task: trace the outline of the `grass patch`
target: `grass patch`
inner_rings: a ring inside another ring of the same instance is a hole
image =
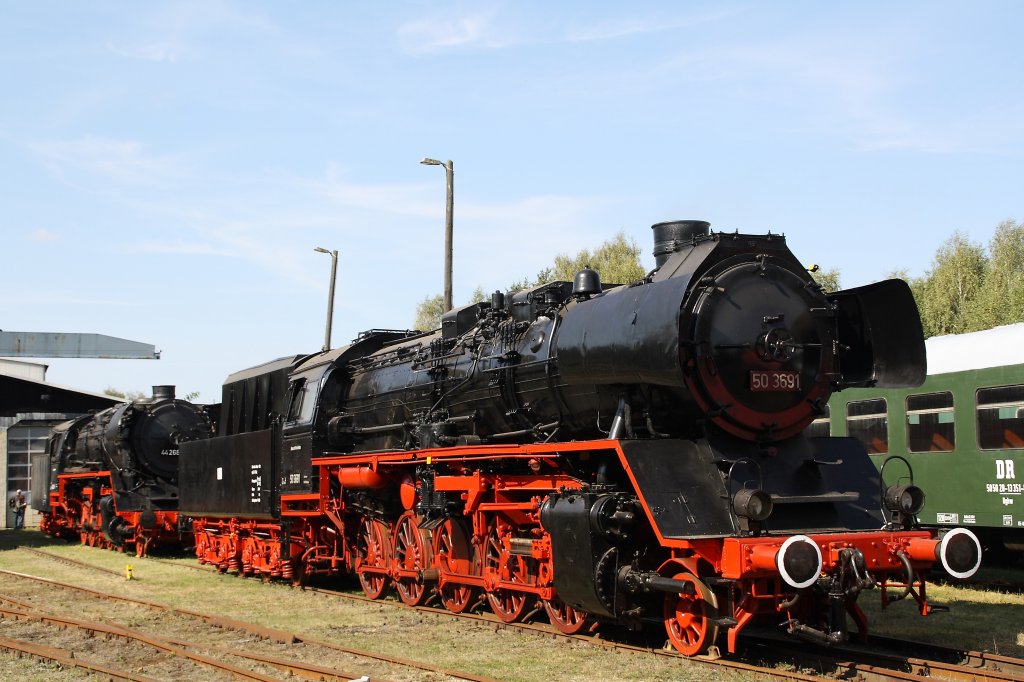
[[[916,603],[909,597],[882,610],[877,590],[862,594],[860,603],[868,618],[874,634],[903,638],[973,650],[982,650],[1013,657],[1024,657],[1024,597],[1017,593],[949,584],[928,584],[927,589],[928,603],[949,606],[949,613],[937,612],[921,618]],[[1012,579],[1019,583],[1023,576],[1018,571]]]
[[[447,617],[408,611],[390,600],[376,603],[349,602],[276,583],[187,569],[173,564],[197,565],[193,556],[162,556],[173,563],[169,564],[53,540],[34,531],[0,532],[0,568],[26,572],[105,591],[255,623],[382,654],[408,658],[504,680],[528,682],[550,682],[553,676],[561,681],[626,680],[694,680],[717,679],[744,682],[766,678],[750,674],[734,674],[692,662],[610,652],[594,647],[472,625]],[[951,606],[951,612],[921,617],[911,599],[880,609],[878,590],[865,592],[860,599],[874,633],[994,652],[1017,657],[1024,656],[1024,612],[1021,595],[949,585],[928,585],[929,601]],[[117,577],[17,551],[18,546],[31,546],[119,572]],[[134,568],[134,581],[120,577],[129,562]],[[1023,573],[1010,571],[1004,579],[1019,583]],[[359,589],[354,579],[332,587]]]

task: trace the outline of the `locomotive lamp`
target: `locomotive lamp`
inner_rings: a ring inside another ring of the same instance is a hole
[[[736,493],[733,499],[734,510],[737,515],[754,521],[763,521],[770,516],[773,510],[773,502],[770,496],[762,490],[750,489],[742,489]]]
[[[446,218],[445,241],[445,269],[444,292],[444,312],[451,311],[453,306],[452,297],[452,283],[453,219],[453,187],[454,183],[453,164],[451,160],[444,162],[424,156],[420,163],[424,165],[431,165],[442,166],[446,173]]]
[[[882,505],[892,514],[888,524],[893,527],[908,529],[914,524],[916,517],[923,508],[925,503],[925,494],[921,488],[911,484],[904,485],[891,485],[885,488],[882,498]]]
[[[912,485],[892,485],[886,489],[884,497],[884,504],[889,511],[907,515],[915,515],[919,513],[925,504],[925,493],[919,487]]]
[[[330,280],[327,315],[325,338],[325,342],[322,350],[325,352],[330,350],[335,287],[338,254],[337,250],[330,251],[322,247],[315,247],[314,251],[330,255],[332,259],[331,279]]]

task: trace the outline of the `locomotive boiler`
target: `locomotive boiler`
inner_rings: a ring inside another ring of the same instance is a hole
[[[178,539],[178,461],[180,443],[212,436],[212,420],[204,408],[187,401],[175,399],[174,386],[155,386],[151,397],[137,399],[60,424],[53,429],[46,452],[33,461],[33,506],[42,513],[41,530],[54,536],[79,539],[85,544],[123,549],[131,548],[143,556],[152,543],[176,543]]]
[[[923,492],[908,483],[884,489],[862,445],[849,438],[804,438],[803,429],[822,412],[831,393],[849,386],[916,386],[925,375],[924,337],[908,285],[897,279],[826,295],[778,236],[713,233],[703,220],[655,224],[656,269],[639,282],[607,286],[587,268],[574,279],[507,294],[444,314],[441,330],[428,333],[373,330],[342,349],[282,360],[231,376],[224,387],[221,437],[182,446],[183,511],[193,518],[198,557],[221,568],[301,580],[309,574],[355,573],[369,597],[382,597],[393,587],[409,605],[435,598],[454,612],[486,605],[506,622],[544,611],[554,626],[569,633],[606,619],[637,627],[660,622],[675,648],[691,656],[714,647],[720,629],[731,652],[742,629],[753,623],[781,624],[793,634],[824,643],[844,641],[852,618],[858,635],[867,635],[868,622],[856,602],[861,592],[878,585],[884,603],[911,595],[927,614],[924,572],[938,562],[953,576],[969,577],[980,565],[980,545],[970,532],[958,528],[942,536],[915,528]]]

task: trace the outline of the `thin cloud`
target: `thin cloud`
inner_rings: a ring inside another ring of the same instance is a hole
[[[281,179],[291,187],[290,194],[302,207],[282,203],[256,215],[239,202],[216,206],[192,206],[188,215],[177,213],[174,221],[188,226],[177,228],[173,238],[148,239],[127,246],[128,251],[183,257],[204,256],[240,259],[314,289],[322,288],[322,277],[310,274],[306,248],[296,250],[295,244],[304,240],[311,246],[329,232],[335,237],[348,235],[357,243],[365,225],[374,225],[377,231],[417,243],[432,243],[434,233],[423,226],[436,219],[438,228],[443,216],[443,203],[438,200],[436,183],[357,184],[344,181],[336,165],[320,177]],[[534,273],[549,263],[557,252],[578,250],[578,244],[591,242],[593,226],[601,223],[602,211],[618,199],[605,197],[546,195],[485,204],[463,195],[456,206],[456,237],[460,254],[473,254],[466,272],[479,281],[496,279],[504,284]],[[525,231],[544,236],[518,248],[516,263],[495,263],[484,255],[494,253],[494,235]],[[477,274],[475,264],[480,261],[488,263]]]
[[[718,11],[685,17],[636,19],[630,18],[568,29],[565,36],[565,42],[576,43],[611,40],[624,37],[674,30],[730,18],[738,14],[740,10],[732,9],[723,9]]]
[[[473,47],[493,49],[507,47],[521,42],[509,35],[501,35],[494,21],[495,11],[491,10],[477,10],[475,13],[428,17],[405,23],[398,28],[399,45],[408,53],[415,55],[440,52],[457,48]]]
[[[548,229],[581,222],[584,216],[589,219],[608,203],[609,199],[560,195],[531,196],[508,202],[484,204],[463,197],[458,201],[457,211],[459,220],[511,227],[527,225],[534,229]],[[326,198],[339,205],[393,215],[432,218],[437,216],[440,205],[437,196],[437,184],[433,182],[418,183],[366,184],[349,183],[339,178],[336,170],[331,169],[324,180],[313,183]]]
[[[403,50],[412,55],[430,54],[460,49],[503,49],[528,45],[597,42],[651,33],[675,30],[728,18],[736,14],[737,10],[727,9],[684,16],[637,18],[626,17],[598,24],[574,26],[567,22],[550,21],[544,24],[524,24],[520,17],[505,12],[500,14],[497,6],[468,12],[453,12],[425,17],[401,25],[398,29],[398,41]]]
[[[736,86],[733,90],[751,101],[772,101],[775,93],[799,93],[799,99],[783,99],[778,106],[796,107],[803,113],[792,121],[808,130],[845,139],[848,149],[858,152],[903,151],[936,154],[970,153],[992,155],[1018,154],[1024,147],[1024,103],[1015,100],[995,107],[982,102],[961,102],[958,108],[918,108],[904,96],[907,88],[913,88],[917,77],[903,51],[911,49],[899,37],[845,33],[783,35],[767,41],[727,44],[682,50],[644,74],[625,74],[619,79],[608,78],[606,88],[652,89],[680,79],[694,83]],[[864,51],[863,44],[875,44],[874,50]]]
[[[134,251],[166,255],[194,255],[227,257],[237,255],[226,248],[216,246],[208,242],[188,242],[179,238],[173,241],[165,241],[153,240],[140,243],[131,249]]]
[[[200,60],[203,56],[203,50],[197,46],[202,42],[202,34],[213,30],[275,32],[277,27],[264,15],[240,12],[227,3],[209,0],[198,2],[175,3],[155,13],[142,31],[144,35],[137,42],[125,44],[107,43],[106,47],[112,53],[129,59],[168,63]]]
[[[25,236],[25,239],[36,242],[54,242],[60,240],[60,235],[44,228],[40,228],[31,232]]]
[[[84,307],[93,306],[126,307],[136,307],[141,304],[120,299],[97,298],[73,296],[57,293],[45,293],[43,294],[33,294],[17,297],[17,304],[43,305],[76,306]]]
[[[399,215],[426,217],[437,214],[436,183],[378,184],[359,184],[346,182],[334,177],[329,177],[324,180],[315,182],[314,185],[322,195],[332,202],[343,206]]]
[[[155,155],[148,153],[142,144],[136,141],[88,135],[75,140],[49,140],[30,143],[27,148],[55,175],[69,181],[82,177],[89,181],[97,178],[132,185],[164,185],[170,180],[180,179],[187,175],[183,158],[179,155]]]
[[[194,60],[198,58],[200,52],[195,48],[173,39],[168,39],[155,42],[121,47],[108,43],[106,48],[114,54],[119,56],[137,60],[168,63],[176,63],[188,60]]]
[[[204,223],[180,229],[184,234],[172,240],[148,240],[125,246],[125,250],[130,252],[180,256],[207,256],[238,259],[252,263],[269,272],[273,272],[311,288],[319,288],[320,280],[311,277],[305,264],[298,257],[294,248],[296,230],[282,230],[279,223],[230,220],[219,221],[212,214]]]
[[[869,152],[895,150],[938,154],[973,153],[999,156],[1019,154],[1024,147],[1024,103],[990,108],[960,117],[928,121],[897,114],[879,115],[865,125],[855,146],[856,151]]]

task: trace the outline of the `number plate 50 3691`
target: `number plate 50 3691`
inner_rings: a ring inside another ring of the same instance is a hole
[[[795,392],[801,390],[800,381],[800,373],[795,371],[775,370],[751,370],[749,380],[749,389],[754,392]]]

